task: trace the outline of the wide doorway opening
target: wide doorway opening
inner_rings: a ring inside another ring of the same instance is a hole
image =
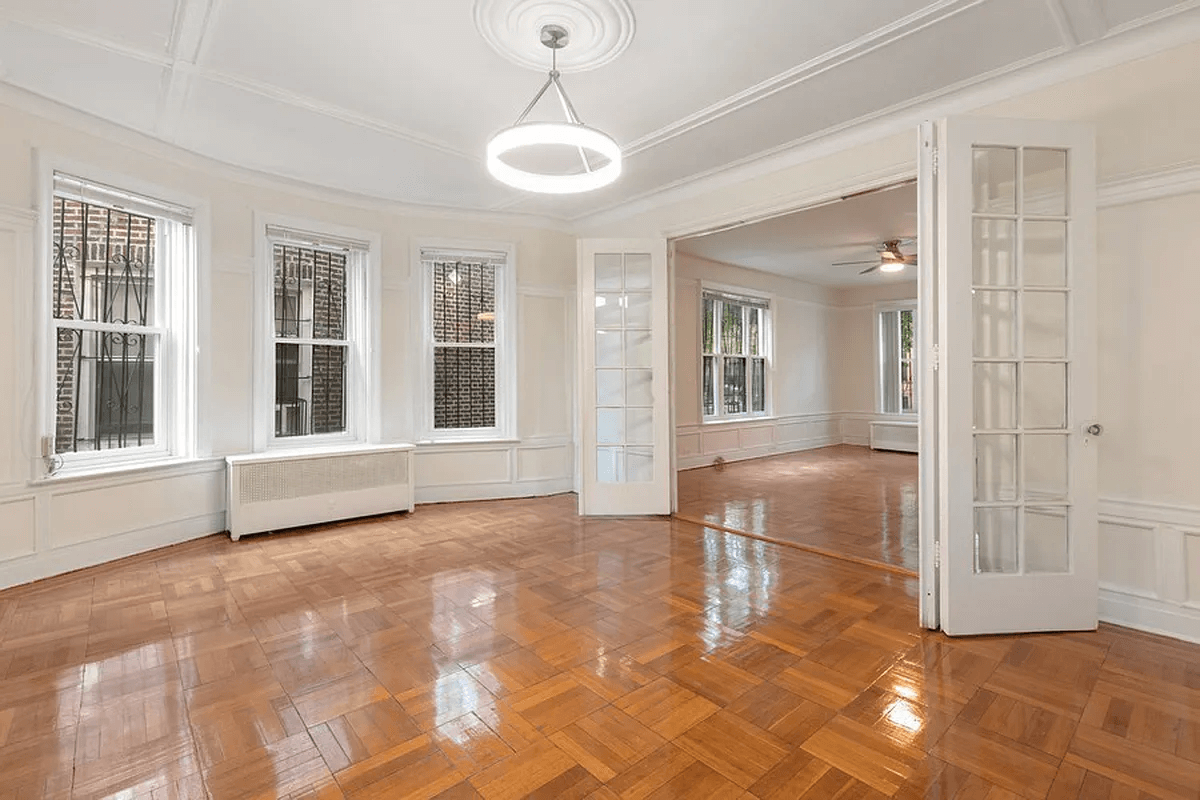
[[[677,516],[713,527],[914,576],[920,569],[918,505],[919,321],[917,278],[918,194],[915,179],[880,187],[772,218],[674,240],[674,408],[677,460]]]

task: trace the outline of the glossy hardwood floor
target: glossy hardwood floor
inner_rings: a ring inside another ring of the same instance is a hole
[[[844,445],[726,464],[721,468],[706,467],[679,472],[679,517],[861,560],[896,567],[915,575],[919,567],[918,536],[918,478],[917,457],[911,454],[875,451],[865,447]]]
[[[952,640],[917,629],[913,579],[665,519],[582,521],[569,497],[419,508],[415,514],[243,540],[214,537],[0,594],[0,798],[267,798],[614,798],[855,799],[1188,798],[1200,797],[1200,648],[1109,627],[1092,634]]]

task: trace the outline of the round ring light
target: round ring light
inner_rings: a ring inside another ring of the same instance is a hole
[[[551,194],[569,194],[595,190],[613,183],[622,173],[622,157],[619,145],[608,135],[596,129],[577,123],[536,122],[519,124],[501,131],[487,145],[487,168],[496,179],[514,188],[531,192]],[[521,170],[505,162],[502,156],[515,150],[546,145],[569,146],[589,150],[608,159],[608,163],[599,169],[572,174],[555,175]]]

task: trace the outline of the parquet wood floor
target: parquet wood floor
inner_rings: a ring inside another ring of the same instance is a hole
[[[1200,648],[1106,626],[1096,633],[954,640],[916,628],[915,580],[675,520],[580,520],[570,497],[421,508],[415,513],[233,542],[218,536],[0,593],[0,798],[416,798],[505,800],[523,798],[792,800],[821,798],[974,800],[1028,797],[1059,800],[1200,798]]]
[[[679,517],[865,562],[881,564],[915,574],[919,567],[918,532],[918,458],[911,454],[876,451],[863,447],[842,445],[727,464],[721,468],[705,467],[679,472]]]

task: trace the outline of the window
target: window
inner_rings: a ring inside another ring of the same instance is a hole
[[[433,440],[504,438],[512,435],[511,419],[515,382],[510,372],[512,330],[510,288],[512,277],[508,253],[421,249],[421,262],[425,277],[426,342],[429,377],[426,438]]]
[[[703,292],[702,371],[702,408],[704,419],[716,419],[766,414],[767,410],[767,330],[769,322],[769,306],[765,299],[707,290]]]
[[[273,361],[273,438],[279,443],[293,446],[304,441],[363,440],[361,405],[366,401],[364,348],[366,267],[369,243],[296,230],[268,223],[266,231],[270,261],[272,316],[268,349]]]
[[[54,453],[66,464],[95,466],[184,454],[189,446],[186,410],[190,389],[188,348],[195,262],[191,209],[57,172],[52,177],[50,307],[53,331],[52,400]]]
[[[878,312],[879,346],[879,409],[882,414],[917,414],[914,360],[916,309],[911,305],[888,307]]]

